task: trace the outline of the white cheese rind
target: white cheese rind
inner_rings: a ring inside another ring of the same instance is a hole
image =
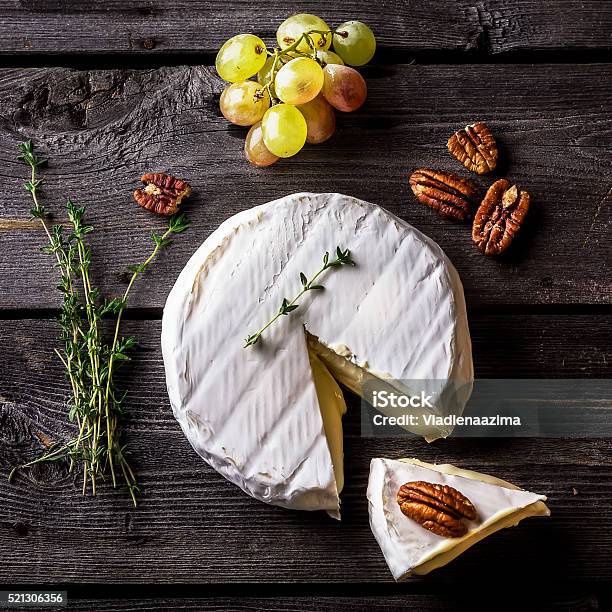
[[[257,499],[284,507],[313,510],[323,509],[337,516],[339,504],[332,459],[325,435],[304,332],[304,327],[332,350],[344,347],[355,365],[374,375],[398,379],[473,379],[470,341],[462,289],[457,273],[435,242],[380,207],[338,194],[297,194],[242,212],[224,222],[199,248],[182,271],[166,302],[162,328],[162,346],[169,396],[175,416],[195,450],[220,473]],[[304,295],[297,310],[268,328],[260,345],[243,349],[244,339],[276,313],[283,297],[292,297],[299,289],[299,273],[312,274],[320,267],[324,251],[334,251],[336,246],[349,249],[358,265],[330,270],[319,279],[326,289]],[[453,409],[460,413],[469,395],[469,387]]]
[[[521,520],[530,516],[548,516],[550,512],[544,503],[547,497],[519,489],[510,483],[487,475],[446,465],[437,466],[413,459],[395,460],[376,458],[371,461],[367,494],[369,505],[370,526],[394,578],[399,581],[413,574],[422,575],[445,565],[483,538],[503,528],[515,525]],[[453,487],[469,498],[477,510],[478,516],[476,520],[466,522],[469,532],[461,538],[445,538],[428,531],[412,520],[404,516],[396,499],[399,489],[404,483],[413,481],[424,481]]]

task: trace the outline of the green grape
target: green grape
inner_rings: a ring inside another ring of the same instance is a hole
[[[267,91],[262,90],[262,86],[258,83],[253,81],[242,81],[228,86],[223,92],[220,98],[220,109],[225,118],[232,123],[243,126],[249,126],[254,124],[261,120],[265,112],[270,107],[270,98]]]
[[[267,59],[262,68],[258,71],[257,76],[257,80],[263,87],[270,81],[272,74],[272,70],[274,62],[274,58],[272,56]],[[270,95],[275,98],[277,97],[274,88],[273,83],[270,87]],[[277,67],[282,65],[279,60],[277,63]]]
[[[320,50],[316,52],[316,57],[319,62],[322,62],[323,67],[329,64],[339,64],[343,66],[344,62],[341,57],[332,51],[326,50]]]
[[[271,153],[266,146],[263,139],[262,123],[257,121],[250,129],[246,137],[244,149],[246,157],[251,164],[260,167],[266,167],[271,165],[278,161],[279,157]]]
[[[321,18],[314,15],[304,13],[292,16],[285,20],[279,27],[277,31],[277,41],[281,49],[287,48],[296,41],[303,34],[311,30],[317,30],[325,32],[331,31],[329,27]],[[310,37],[316,49],[326,50],[330,48],[332,35],[311,34]],[[306,53],[312,50],[308,43],[304,40],[298,45],[297,50]]]
[[[311,101],[297,107],[305,118],[307,125],[307,135],[306,142],[310,144],[319,144],[329,139],[334,134],[336,122],[334,110],[321,94]]]
[[[256,74],[263,66],[267,58],[266,47],[263,41],[257,36],[250,34],[239,34],[228,40],[220,49],[216,58],[216,69],[220,77],[225,80],[232,83],[245,80]]]
[[[271,153],[279,157],[290,157],[299,152],[306,142],[307,132],[307,126],[305,118],[295,106],[288,104],[277,104],[266,111],[262,121],[263,140],[266,146]]]
[[[321,67],[314,59],[305,57],[299,57],[290,61],[280,69],[276,75],[274,84],[276,93],[280,99],[288,104],[302,104],[311,100],[317,96],[321,89],[323,84],[323,71]]]
[[[358,71],[348,66],[331,64],[323,68],[324,76],[324,81],[322,93],[326,100],[335,108],[341,111],[348,112],[354,111],[363,104],[367,96],[367,87],[365,81]]]
[[[354,66],[362,66],[369,62],[372,58],[376,49],[376,41],[374,35],[369,27],[364,23],[357,21],[349,21],[340,25],[336,30],[333,41],[334,51],[343,59],[346,64]]]

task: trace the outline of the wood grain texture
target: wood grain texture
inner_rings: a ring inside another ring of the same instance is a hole
[[[174,279],[193,251],[221,221],[241,210],[296,191],[338,191],[380,204],[426,233],[440,244],[460,271],[469,307],[509,304],[612,304],[610,220],[612,177],[612,134],[610,65],[580,65],[398,66],[365,68],[370,97],[361,111],[339,117],[339,126],[332,140],[264,170],[251,168],[241,156],[245,131],[228,124],[219,114],[217,99],[223,86],[210,67],[178,67],[153,70],[79,71],[64,69],[0,70],[0,173],[5,183],[0,195],[0,260],[0,308],[49,308],[59,305],[51,259],[37,251],[43,236],[33,225],[23,225],[29,205],[20,182],[28,170],[14,160],[17,142],[32,137],[50,160],[43,192],[51,210],[60,221],[66,196],[89,205],[90,218],[98,229],[93,239],[96,279],[106,294],[116,295],[125,287],[125,266],[145,256],[149,248],[149,231],[162,227],[162,220],[139,208],[130,196],[144,170],[167,170],[190,181],[196,193],[185,207],[194,226],[160,260],[135,293],[132,306],[161,307]],[[494,176],[476,178],[483,190],[495,176],[507,175],[531,193],[533,206],[522,234],[508,253],[498,259],[481,256],[471,242],[470,227],[445,220],[414,200],[406,180],[410,170],[422,166],[444,168],[467,176],[467,171],[447,153],[445,143],[452,131],[476,119],[486,120],[499,141],[502,161]]]
[[[320,595],[316,586],[312,587],[311,596],[250,596],[248,587],[240,586],[241,596],[219,597],[215,596],[174,598],[166,596],[155,598],[149,595],[140,598],[128,597],[72,598],[69,590],[69,610],[95,610],[99,612],[156,612],[161,609],[176,611],[214,612],[231,610],[238,612],[260,611],[273,612],[365,612],[374,611],[397,612],[430,610],[441,611],[456,611],[461,608],[475,610],[474,605],[491,603],[485,595],[438,592],[434,593],[407,593],[407,585],[398,585],[397,590],[405,593],[393,595],[388,594],[341,596]],[[573,594],[557,594],[544,598],[541,594],[531,593],[529,600],[532,606],[539,604],[542,610],[555,611],[587,612],[604,610],[604,600],[598,594],[583,587],[575,590]],[[50,608],[54,612],[67,608]]]
[[[434,50],[455,51],[474,51],[484,54],[521,50],[573,48],[578,49],[610,49],[609,33],[612,28],[612,9],[608,3],[591,0],[584,2],[573,0],[487,0],[480,2],[441,0],[436,2],[392,0],[384,3],[384,10],[377,4],[349,0],[340,4],[287,0],[280,6],[268,0],[252,3],[241,0],[229,3],[210,0],[182,0],[171,2],[152,0],[145,2],[108,0],[98,6],[84,0],[23,0],[18,3],[11,0],[0,0],[0,53],[104,53],[137,55],[173,52],[189,54],[213,53],[232,35],[245,31],[253,31],[272,43],[279,23],[292,13],[308,11],[320,15],[332,26],[352,18],[367,22],[376,34],[379,47],[412,51]]]
[[[390,582],[390,575],[369,529],[365,494],[370,458],[416,456],[428,462],[448,462],[497,475],[526,488],[549,495],[552,518],[528,521],[512,531],[500,532],[466,553],[460,561],[431,575],[424,582],[435,591],[438,585],[464,583],[476,575],[485,582],[505,573],[515,576],[520,563],[522,580],[537,579],[541,585],[557,580],[596,581],[612,579],[609,557],[612,484],[612,440],[496,439],[448,439],[431,444],[415,439],[364,439],[359,436],[359,402],[350,396],[345,426],[346,485],[343,494],[343,519],[340,524],[319,513],[294,512],[262,504],[245,495],[196,457],[171,414],[166,394],[159,345],[160,322],[129,321],[125,333],[134,333],[141,340],[136,360],[121,372],[123,386],[130,389],[130,414],[127,437],[144,491],[138,510],[132,510],[124,493],[103,488],[97,499],[81,497],[77,479],[60,463],[40,466],[18,476],[12,485],[0,478],[0,583],[111,582],[123,583],[178,582]],[[0,473],[42,451],[44,442],[68,435],[63,404],[68,389],[51,351],[57,333],[54,320],[0,321],[0,349],[5,367],[0,378]],[[610,322],[608,317],[509,317],[478,317],[472,324],[476,370],[481,375],[499,376],[500,363],[506,376],[600,375],[610,360],[610,348],[597,336]],[[504,341],[495,337],[495,330],[504,325],[515,330],[511,360],[499,356]]]

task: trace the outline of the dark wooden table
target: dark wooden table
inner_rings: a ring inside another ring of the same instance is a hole
[[[50,160],[44,194],[58,220],[67,196],[87,205],[94,225],[95,280],[110,297],[124,290],[126,267],[147,252],[150,231],[162,228],[162,221],[135,206],[130,195],[143,171],[163,169],[188,179],[196,192],[186,208],[193,225],[139,283],[125,325],[140,341],[135,362],[122,373],[131,415],[127,436],[144,490],[139,508],[133,511],[122,492],[105,489],[97,498],[83,498],[64,465],[45,465],[9,483],[0,478],[0,583],[70,584],[76,609],[132,609],[136,598],[144,598],[138,610],[226,607],[311,610],[400,609],[452,609],[458,597],[471,604],[478,589],[500,583],[499,593],[520,594],[522,585],[537,586],[533,596],[558,609],[605,609],[612,575],[612,441],[608,439],[450,439],[430,445],[420,440],[372,440],[359,437],[359,403],[351,397],[346,424],[346,480],[341,524],[320,513],[298,513],[264,505],[241,493],[196,456],[173,419],[167,398],[159,343],[162,307],[171,285],[192,252],[220,222],[238,211],[296,191],[339,191],[380,204],[437,240],[458,268],[465,286],[477,377],[599,378],[610,376],[612,307],[610,210],[612,202],[612,2],[516,0],[304,3],[182,1],[0,0],[0,472],[42,451],[45,439],[60,440],[68,434],[65,406],[67,384],[52,349],[57,343],[55,271],[50,258],[39,251],[44,238],[37,224],[28,220],[28,197],[21,185],[26,169],[15,160],[17,143],[31,137]],[[263,171],[249,166],[242,157],[244,130],[228,125],[219,114],[218,98],[223,86],[212,67],[216,50],[230,35],[251,30],[272,41],[277,25],[289,14],[306,9],[334,24],[354,17],[371,24],[380,46],[373,64],[363,69],[370,91],[362,110],[341,117],[334,139]],[[552,519],[526,522],[513,531],[497,534],[431,576],[395,586],[368,525],[365,491],[370,457],[407,455],[488,472],[549,496]],[[411,169],[425,165],[463,172],[444,147],[452,131],[477,119],[486,120],[500,141],[503,162],[496,175],[508,175],[531,193],[534,209],[518,244],[505,258],[484,258],[471,244],[468,227],[444,221],[412,198],[406,180]]]

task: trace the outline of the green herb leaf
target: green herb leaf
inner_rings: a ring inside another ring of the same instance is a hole
[[[128,270],[136,274],[140,274],[146,271],[147,267],[147,264],[143,262],[144,263],[128,265]]]
[[[160,248],[164,247],[168,245],[172,242],[169,238],[163,238],[165,237],[159,235],[154,232],[152,232],[151,237],[156,246]]]
[[[117,345],[117,349],[121,352],[125,352],[132,349],[137,345],[136,340],[133,336],[129,336],[121,339],[121,340]]]
[[[170,218],[169,225],[169,232],[176,234],[181,233],[189,227],[189,223],[185,214],[183,213],[178,213]]]
[[[126,303],[123,299],[119,298],[114,298],[111,300],[105,300],[99,310],[100,316],[103,316],[107,314],[118,314],[124,307]]]
[[[285,298],[283,298],[283,300],[278,312],[282,315],[285,314],[287,308],[289,304],[288,300]]]
[[[302,286],[301,290],[294,299],[290,301],[286,298],[283,298],[281,305],[275,316],[271,319],[257,332],[248,336],[245,341],[244,348],[251,346],[257,343],[264,331],[271,325],[281,316],[287,315],[299,307],[298,300],[305,292],[312,290],[319,291],[324,289],[323,285],[314,283],[318,277],[327,269],[339,267],[346,264],[354,265],[350,257],[350,253],[348,249],[344,251],[338,246],[336,252],[337,258],[332,261],[329,260],[329,252],[326,252],[323,257],[323,266],[309,281],[304,273],[300,272],[300,282]]]
[[[34,169],[46,163],[47,160],[39,158],[37,156],[34,152],[34,147],[32,141],[28,139],[28,141],[17,144],[21,154],[17,156],[17,160],[23,161],[29,165]]]
[[[255,334],[251,335],[246,338],[244,347],[252,346],[258,342],[260,338],[260,334]]]

